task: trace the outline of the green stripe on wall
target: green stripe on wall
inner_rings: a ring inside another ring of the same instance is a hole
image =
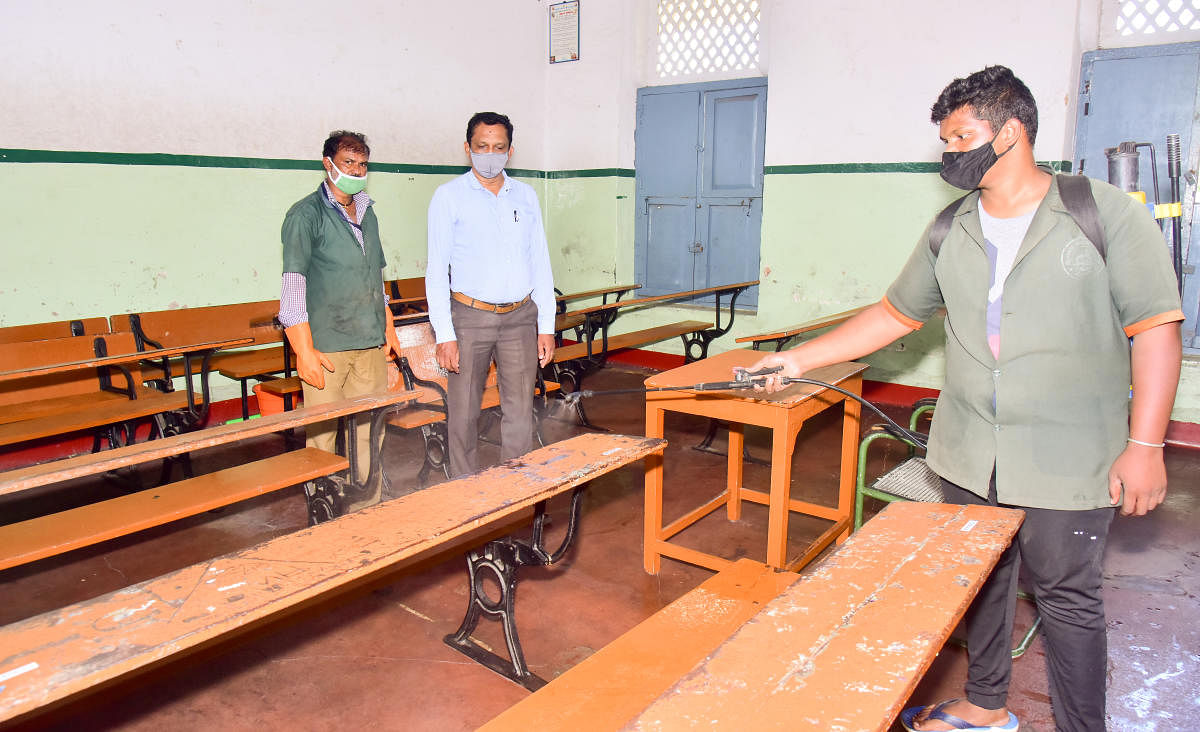
[[[122,153],[87,151],[68,151],[9,149],[0,149],[0,163],[34,163],[130,165],[287,170],[322,170],[320,160],[301,160],[148,153]],[[509,174],[518,177],[550,179],[613,177],[634,177],[634,170],[617,168],[546,171],[530,169],[509,169]],[[464,165],[432,165],[371,162],[372,172],[458,175],[470,169]]]
[[[896,162],[894,163],[841,163],[798,165],[776,165],[764,167],[764,174],[833,174],[856,173],[939,173],[942,167],[940,162]],[[1070,172],[1072,166],[1071,161],[1048,161],[1040,163],[1060,172]]]
[[[317,171],[321,169],[320,160],[302,160],[146,153],[122,153],[87,151],[66,151],[11,149],[0,148],[0,163],[39,163],[133,165]],[[764,173],[771,175],[869,173],[939,173],[942,165],[937,162],[895,162],[891,163],[843,163],[764,166]],[[512,176],[540,179],[560,179],[610,177],[635,178],[634,169],[610,168],[546,171],[514,168],[508,171]],[[371,166],[372,171],[390,173],[441,174],[455,175],[467,172],[468,166],[382,163],[374,162]],[[1058,172],[1071,172],[1071,162],[1063,160],[1043,162]]]

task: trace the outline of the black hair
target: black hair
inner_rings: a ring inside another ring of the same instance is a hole
[[[472,116],[468,122],[466,132],[466,142],[470,143],[475,129],[479,124],[488,125],[503,125],[507,133],[510,146],[513,138],[513,126],[509,118],[505,115],[493,112],[478,112]]]
[[[324,144],[322,157],[333,159],[339,150],[345,149],[355,153],[361,154],[369,158],[370,150],[364,135],[360,133],[343,130],[338,130],[330,133]]]
[[[1027,86],[1007,67],[996,65],[987,67],[964,78],[958,78],[945,87],[932,107],[931,122],[939,124],[955,111],[964,106],[969,106],[977,119],[988,121],[995,135],[1009,119],[1015,118],[1021,122],[1031,145],[1036,139],[1038,120],[1036,103]]]

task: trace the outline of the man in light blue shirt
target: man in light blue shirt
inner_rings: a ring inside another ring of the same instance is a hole
[[[495,361],[501,400],[501,460],[508,460],[530,451],[533,439],[532,395],[537,368],[549,364],[554,352],[555,300],[549,254],[537,196],[530,186],[510,178],[503,170],[511,155],[513,126],[506,115],[481,111],[468,121],[464,150],[471,156],[472,170],[437,188],[428,210],[428,258],[426,290],[430,318],[437,341],[436,354],[439,365],[448,371],[448,442],[451,473],[456,476],[477,472],[477,424],[483,391],[491,363]]]

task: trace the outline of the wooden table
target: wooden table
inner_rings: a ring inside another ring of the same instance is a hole
[[[795,569],[805,565],[836,539],[840,541],[848,534],[852,520],[861,404],[832,390],[812,385],[796,384],[774,394],[746,391],[699,392],[690,390],[646,393],[646,437],[663,437],[665,412],[672,411],[719,419],[729,423],[727,490],[668,525],[662,525],[663,459],[661,455],[646,458],[645,491],[644,566],[648,573],[658,574],[662,557],[667,556],[718,571],[732,564],[730,560],[671,543],[669,539],[724,505],[730,521],[740,520],[742,500],[769,506],[766,564],[779,569]],[[838,504],[832,507],[790,498],[792,455],[799,431],[807,419],[840,404],[844,404]],[[731,380],[733,367],[753,365],[763,354],[747,349],[727,352],[647,378],[646,386],[684,386],[698,383]],[[747,423],[772,429],[771,474],[769,492],[742,487],[744,427]],[[791,511],[828,520],[833,523],[794,560],[787,561],[787,525]],[[836,385],[855,394],[861,394],[863,363],[843,363],[808,372],[807,376]]]

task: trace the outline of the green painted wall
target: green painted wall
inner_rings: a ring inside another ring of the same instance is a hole
[[[0,283],[0,325],[277,298],[280,267],[279,226],[287,207],[317,186],[321,176],[311,161],[249,161],[262,167],[217,167],[238,159],[169,159],[147,163],[147,156],[94,155],[97,162],[23,162],[0,165],[0,187],[21,193],[0,198],[0,214],[5,222],[5,268]],[[797,166],[770,171],[765,180],[758,312],[738,312],[732,332],[713,345],[714,352],[737,347],[733,339],[877,301],[912,250],[930,216],[956,194],[923,167]],[[628,170],[513,172],[536,188],[542,203],[557,286],[566,292],[633,281],[634,178]],[[389,277],[419,276],[425,272],[425,211],[434,189],[457,173],[460,168],[374,164],[369,187],[380,219]],[[936,321],[867,359],[871,379],[938,388],[943,380],[941,321]],[[1186,362],[1174,419],[1200,423],[1200,364]],[[621,329],[712,315],[711,308],[663,307],[622,316]],[[683,353],[678,340],[659,344],[657,351]],[[233,396],[231,384],[217,383],[217,397]]]

